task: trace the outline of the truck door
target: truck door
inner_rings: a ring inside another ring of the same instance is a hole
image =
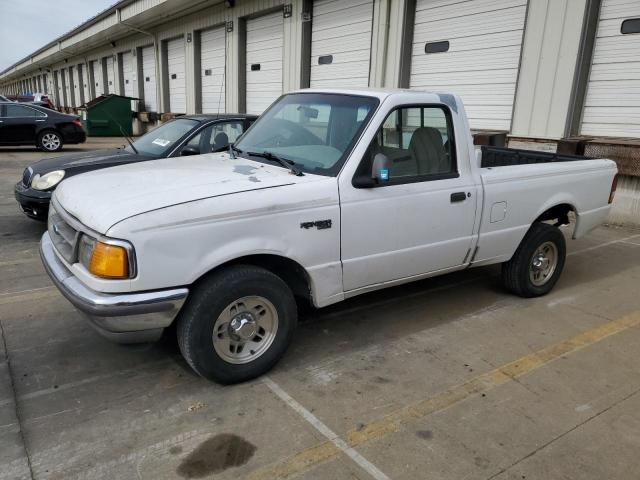
[[[371,176],[375,156],[382,154],[384,170],[380,181],[366,187],[359,186],[357,182],[341,183],[341,230],[344,291],[348,291],[382,283],[449,269],[462,265],[470,254],[476,208],[476,187],[473,179],[458,167],[453,126],[450,112],[445,106],[419,105],[394,109],[380,127],[353,177]]]

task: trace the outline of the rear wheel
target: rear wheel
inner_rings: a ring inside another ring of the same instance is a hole
[[[63,141],[61,136],[58,132],[51,130],[47,130],[39,134],[37,141],[37,147],[45,151],[52,152],[61,150],[63,146]]]
[[[563,235],[557,227],[543,223],[534,223],[527,233],[510,261],[503,264],[502,269],[503,282],[506,288],[518,295],[524,297],[534,297],[547,294],[555,285],[563,269],[566,256],[566,243]]]
[[[292,292],[282,279],[265,269],[247,265],[240,265],[227,268],[212,275],[194,289],[178,320],[177,335],[181,352],[188,363],[201,376],[222,383],[236,383],[256,377],[271,369],[283,355],[291,340],[297,321],[296,303]]]

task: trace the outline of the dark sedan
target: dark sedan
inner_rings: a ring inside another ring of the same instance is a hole
[[[0,146],[34,145],[42,150],[50,152],[61,150],[64,144],[76,144],[85,142],[86,134],[77,116],[60,113],[34,104],[22,104],[14,102],[1,102],[0,107]]]
[[[66,155],[39,161],[26,168],[21,179],[15,186],[14,192],[21,209],[27,216],[39,220],[46,220],[52,192],[64,178],[87,172],[119,165],[168,157],[196,155],[224,149],[238,138],[258,116],[237,114],[205,115],[183,116],[163,124],[132,142],[126,148],[99,150]]]

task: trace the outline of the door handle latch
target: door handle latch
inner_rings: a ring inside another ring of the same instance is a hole
[[[450,199],[452,203],[460,202],[464,201],[467,197],[467,194],[464,192],[455,192],[457,193],[452,193]]]

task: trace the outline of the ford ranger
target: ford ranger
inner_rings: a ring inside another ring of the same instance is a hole
[[[572,238],[581,237],[606,219],[615,190],[616,166],[613,161],[489,147],[475,149],[463,103],[453,94],[395,90],[302,90],[281,96],[228,151],[119,166],[72,177],[56,188],[40,250],[46,270],[63,295],[106,337],[119,342],[155,341],[173,322],[182,356],[199,375],[224,383],[243,381],[268,371],[285,352],[296,326],[298,302],[307,301],[318,308],[367,292],[471,267],[501,264],[505,288],[525,298],[547,294],[558,280],[566,260],[565,238],[558,227],[574,223]]]

